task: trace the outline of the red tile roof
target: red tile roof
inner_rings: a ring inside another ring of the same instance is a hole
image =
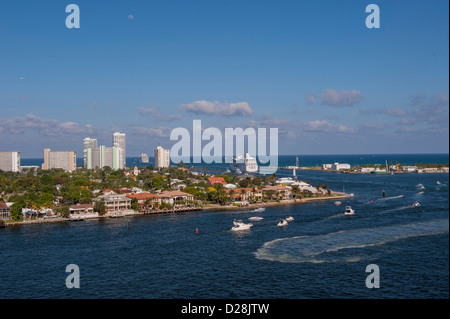
[[[129,198],[135,198],[139,200],[144,200],[150,198],[161,198],[161,196],[154,194],[146,192],[142,192],[142,193],[133,194],[125,195]]]
[[[4,202],[0,202],[0,209],[10,209]]]

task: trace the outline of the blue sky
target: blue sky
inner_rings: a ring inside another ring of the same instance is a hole
[[[127,156],[136,156],[143,152],[151,154],[158,143],[168,148],[174,143],[169,140],[171,129],[178,127],[192,128],[192,119],[201,119],[204,127],[268,127],[279,127],[279,150],[281,154],[449,153],[449,64],[449,9],[447,1],[374,1],[274,1],[261,0],[107,1],[63,1],[59,0],[21,1],[2,0],[0,7],[0,151],[17,150],[25,157],[42,157],[44,147],[58,150],[75,150],[81,155],[83,137],[98,138],[100,144],[111,145],[114,130],[127,133]],[[381,29],[367,29],[365,6],[373,2],[380,7]],[[80,7],[80,29],[69,29],[65,27],[66,5],[74,3]]]

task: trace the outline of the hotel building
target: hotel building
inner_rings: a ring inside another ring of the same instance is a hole
[[[20,168],[20,152],[0,152],[0,170],[5,171],[19,172]]]

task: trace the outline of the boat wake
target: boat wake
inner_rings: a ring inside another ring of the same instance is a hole
[[[399,195],[397,196],[389,197],[378,199],[381,200],[388,200],[402,198],[405,196],[403,195]]]
[[[356,262],[365,259],[373,259],[376,254],[384,254],[381,250],[375,252],[371,248],[368,252],[365,248],[381,246],[385,244],[412,237],[435,235],[449,232],[449,219],[437,219],[428,221],[399,225],[378,227],[352,230],[345,230],[337,232],[320,235],[310,236],[301,236],[277,239],[266,243],[254,253],[257,259],[282,262],[297,263],[351,262]]]

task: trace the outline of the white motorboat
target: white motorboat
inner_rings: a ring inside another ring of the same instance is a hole
[[[255,216],[256,217],[253,217],[247,218],[251,221],[260,221],[264,219],[263,217]]]
[[[355,212],[350,206],[347,206],[345,211],[344,214],[347,215],[354,215],[354,211]]]
[[[413,207],[417,207],[421,206],[419,202],[415,201],[412,205]]]
[[[253,225],[254,224],[246,224],[239,220],[238,221],[234,220],[233,222],[234,226],[230,229],[233,231],[249,230]]]
[[[286,219],[282,219],[277,225],[279,227],[283,227],[288,225],[288,223]]]
[[[436,181],[438,182],[436,183],[437,185],[441,185],[440,181]]]
[[[285,219],[287,220],[285,221],[290,222],[294,220],[294,217],[290,216]]]
[[[253,211],[255,212],[264,212],[265,210],[265,208],[261,207],[262,208],[258,208]]]
[[[337,201],[334,203],[337,207],[338,206],[342,205],[342,202],[341,201]]]

